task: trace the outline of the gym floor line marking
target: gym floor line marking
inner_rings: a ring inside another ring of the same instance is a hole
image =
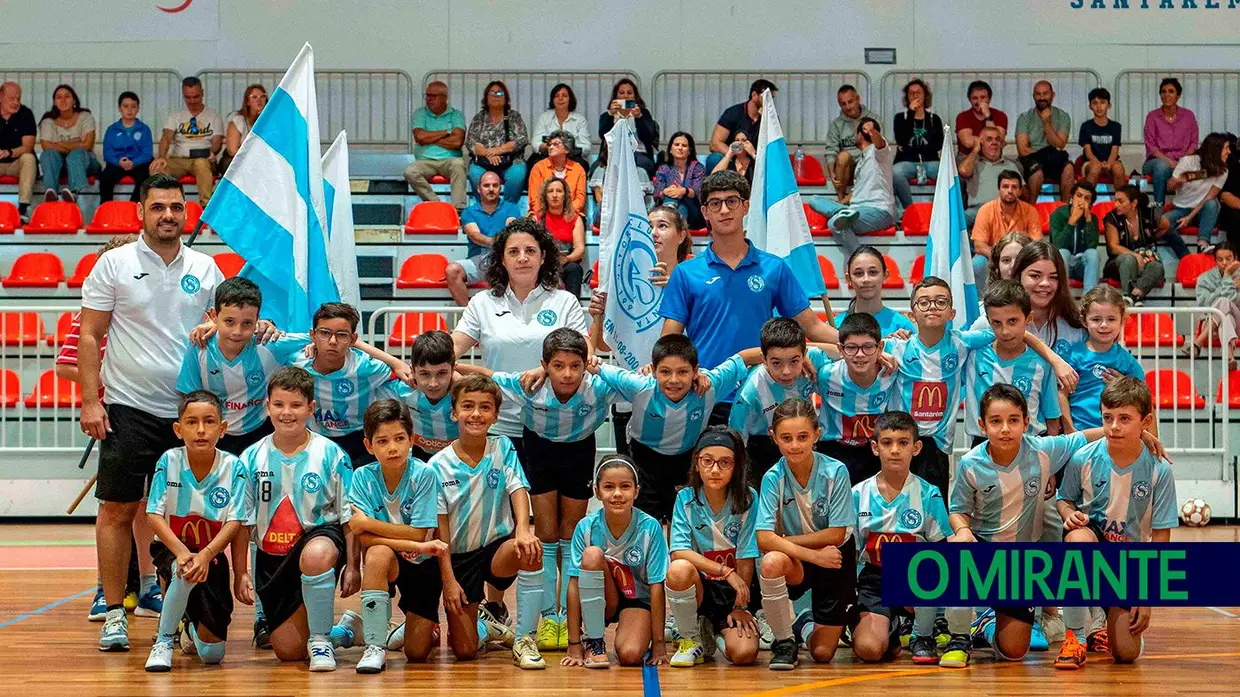
[[[21,621],[38,615],[55,608],[61,605],[94,592],[95,588],[88,588],[79,592],[70,595],[27,613],[22,614],[0,623],[0,630]]]
[[[1226,610],[1216,607],[1212,606],[1208,606],[1207,609],[1208,609],[1222,615],[1235,619],[1240,619],[1240,616]]]
[[[95,539],[76,539],[74,540],[10,540],[0,541],[0,547],[35,547],[58,546],[95,546]]]

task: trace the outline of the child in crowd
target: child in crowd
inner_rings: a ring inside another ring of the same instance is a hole
[[[451,417],[451,399],[449,395],[455,369],[455,352],[451,335],[441,329],[421,333],[414,341],[411,347],[413,386],[414,390],[404,396],[413,420],[412,445],[412,456],[428,462],[432,456],[447,447],[459,434],[459,426]]]
[[[873,246],[863,245],[850,255],[845,267],[845,280],[854,293],[853,299],[849,302],[848,310],[834,316],[834,323],[837,328],[842,328],[844,320],[853,313],[868,313],[878,322],[882,336],[886,337],[898,330],[914,331],[915,325],[908,317],[885,306],[882,301],[883,284],[889,279],[889,273],[884,255]]]
[[[1061,397],[1065,405],[1065,432],[1102,426],[1098,403],[1106,382],[1121,375],[1128,375],[1144,380],[1145,372],[1141,365],[1119,341],[1125,317],[1125,304],[1118,290],[1107,285],[1099,285],[1089,291],[1082,297],[1081,308],[1088,330],[1088,336],[1085,340],[1072,345],[1063,354],[1065,359],[1079,371],[1080,379],[1074,391]],[[1152,427],[1157,434],[1157,422]]]
[[[1236,370],[1235,347],[1237,340],[1237,329],[1240,325],[1240,260],[1237,260],[1235,248],[1229,242],[1221,242],[1214,251],[1215,266],[1197,277],[1195,295],[1198,306],[1215,308],[1222,312],[1224,318],[1220,321],[1210,314],[1206,320],[1200,323],[1190,349],[1190,355],[1195,356],[1201,348],[1209,346],[1216,340],[1223,346],[1229,370]]]

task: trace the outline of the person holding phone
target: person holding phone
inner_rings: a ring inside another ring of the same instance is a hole
[[[129,200],[139,202],[141,184],[150,176],[149,167],[153,157],[152,133],[149,127],[137,118],[140,106],[138,94],[126,90],[118,97],[118,107],[121,118],[108,127],[104,137],[104,167],[99,177],[101,202],[113,201],[115,185],[124,177],[130,177],[133,181],[133,190]]]
[[[846,256],[850,256],[860,245],[858,235],[884,230],[894,225],[893,169],[895,150],[882,135],[879,123],[873,118],[863,117],[856,128],[855,142],[860,151],[856,166],[855,187],[837,202],[826,196],[815,196],[810,201],[810,207],[828,218],[828,226]]]
[[[654,119],[641,96],[635,83],[630,78],[623,78],[614,85],[608,108],[599,118],[599,134],[601,140],[614,127],[616,119],[632,117],[635,121],[635,129],[641,149],[635,152],[635,163],[652,179],[658,169],[654,158],[659,140],[659,125]]]

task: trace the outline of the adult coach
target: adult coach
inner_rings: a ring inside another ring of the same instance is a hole
[[[811,341],[838,343],[838,332],[820,319],[810,307],[809,299],[784,259],[757,248],[746,237],[743,222],[749,210],[750,187],[745,178],[730,170],[710,174],[703,182],[700,196],[704,216],[711,230],[711,241],[702,253],[676,267],[672,273],[663,295],[660,311],[664,319],[663,334],[684,333],[695,342],[702,369],[715,368],[741,349],[758,346],[761,326],[778,312],[780,316],[794,318]],[[720,401],[711,416],[711,424],[725,423],[732,403]]]
[[[79,363],[82,381],[81,430],[101,442],[96,497],[100,501],[96,529],[98,563],[108,611],[98,644],[101,651],[128,651],[127,617],[122,604],[130,552],[129,530],[159,458],[165,451],[180,445],[172,430],[180,398],[176,385],[181,362],[189,344],[189,334],[212,304],[216,286],[224,279],[211,257],[183,246],[180,240],[186,218],[184,193],[177,179],[158,173],[142,183],[139,210],[144,232],[138,241],[102,255],[83,286]],[[105,334],[109,337],[106,361],[100,359],[100,344]],[[107,407],[99,399],[102,385],[107,387]]]

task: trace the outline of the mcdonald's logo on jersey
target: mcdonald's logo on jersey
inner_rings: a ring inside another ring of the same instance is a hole
[[[198,552],[205,548],[221,530],[222,524],[216,521],[211,521],[198,515],[192,515],[186,516],[169,516],[169,523],[171,530],[186,546],[191,552]]]
[[[946,415],[948,396],[947,383],[939,381],[928,381],[914,380],[911,399],[911,415],[916,419],[922,421],[939,421]]]
[[[867,555],[871,563],[881,567],[881,546],[887,543],[898,542],[915,542],[919,539],[914,535],[908,533],[892,532],[882,532],[868,535],[866,539],[865,547]]]
[[[713,562],[721,564],[730,568],[736,568],[736,548],[722,550],[711,550],[702,552],[702,556]],[[722,578],[712,574],[707,576],[711,580],[722,580]]]
[[[850,446],[860,446],[865,445],[873,438],[876,415],[871,414],[860,414],[853,416],[842,416],[842,425],[840,442]]]

